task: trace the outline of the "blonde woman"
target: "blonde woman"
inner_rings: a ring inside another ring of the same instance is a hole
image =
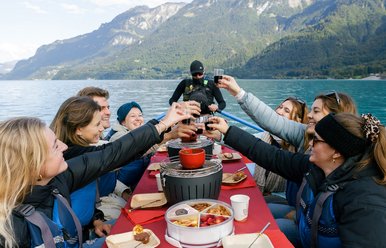
[[[193,117],[182,109],[180,104],[173,104],[163,120],[158,123],[154,121],[148,123],[109,145],[103,150],[85,154],[66,161],[63,158],[63,153],[67,148],[43,122],[36,118],[15,118],[0,123],[0,219],[0,247],[12,248],[17,247],[32,247],[45,245],[47,247],[61,246],[74,241],[82,245],[82,236],[77,227],[79,223],[76,217],[72,218],[70,224],[58,223],[55,219],[54,203],[61,201],[55,199],[69,200],[70,193],[90,183],[103,174],[126,164],[136,157],[140,152],[148,149],[153,145],[161,141],[161,134],[168,128],[179,121]],[[16,210],[29,205],[45,223],[50,223],[49,235],[43,236],[32,236],[29,221]],[[71,208],[66,208],[67,212],[71,213]],[[59,230],[59,234],[53,233]]]
[[[265,197],[267,202],[285,202],[284,196],[286,187],[286,180],[282,177],[272,172],[268,171],[256,164],[254,172],[254,178],[261,191]],[[288,97],[279,104],[275,111],[278,115],[297,122],[302,123],[307,123],[308,121],[307,114],[308,116],[308,109],[306,103],[301,99],[297,97]],[[257,137],[264,141],[268,143],[289,151],[296,152],[296,147],[293,146],[268,132],[259,133]],[[279,197],[271,194],[273,193],[278,194],[282,194],[284,197]]]

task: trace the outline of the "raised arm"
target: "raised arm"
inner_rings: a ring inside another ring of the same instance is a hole
[[[233,77],[229,76],[223,76],[223,78],[219,83],[218,87],[227,89],[229,93],[236,97],[237,101],[246,114],[247,113],[253,121],[254,121],[261,127],[265,130],[277,136],[293,145],[297,147],[302,147],[304,143],[304,137],[306,128],[306,124],[299,123],[288,119],[279,115],[271,108],[251,93],[248,93],[239,87],[236,81]]]
[[[301,182],[304,175],[309,169],[310,163],[308,160],[308,156],[300,153],[292,153],[278,148],[272,145],[268,144],[249,133],[235,126],[228,127],[227,123],[221,117],[214,117],[210,120],[215,124],[209,124],[209,126],[216,129],[225,135],[224,140],[225,143],[240,152],[259,165],[264,168],[280,175],[295,182]]]

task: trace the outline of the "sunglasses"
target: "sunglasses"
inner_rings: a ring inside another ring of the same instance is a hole
[[[193,77],[202,76],[204,74],[202,73],[196,73],[192,74]]]
[[[302,109],[301,115],[301,119],[303,119],[305,111],[306,106],[306,102],[302,99],[298,97],[291,96],[287,98],[282,102],[284,102],[288,100],[292,100],[297,102],[301,105]]]
[[[334,91],[324,94],[324,96],[329,97],[335,97],[335,99],[338,105],[340,105],[341,100],[337,92],[334,90]]]
[[[315,136],[313,136],[312,141],[313,141],[312,146],[313,147],[316,145],[314,144],[321,143],[326,143],[326,141],[319,139]]]

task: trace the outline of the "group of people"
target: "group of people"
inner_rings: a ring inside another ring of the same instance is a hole
[[[308,120],[300,117],[307,111],[303,101],[295,97],[289,98],[298,103],[303,110],[293,112],[297,119],[292,118],[272,109],[251,93],[242,90],[232,76],[223,76],[217,87],[225,89],[236,98],[242,109],[260,126],[275,137],[279,137],[281,141],[292,146],[294,150],[283,149],[282,145],[270,144],[235,126],[230,127],[225,120],[219,117],[212,117],[210,126],[218,131],[207,135],[221,140],[243,154],[270,173],[264,174],[266,182],[271,172],[286,179],[286,204],[272,203],[268,204],[280,228],[295,247],[385,247],[386,238],[383,234],[383,228],[386,223],[386,132],[379,120],[370,114],[358,115],[355,103],[347,94],[334,91],[316,96],[307,116]],[[287,98],[278,108],[284,108]],[[270,185],[270,191],[276,185]],[[294,210],[295,216],[289,215]]]
[[[251,93],[243,90],[233,77],[224,75],[217,85],[204,77],[204,65],[199,61],[193,61],[190,67],[192,78],[181,81],[169,101],[171,105],[162,121],[151,120],[145,124],[141,106],[133,101],[121,105],[117,111],[117,123],[110,126],[109,91],[94,87],[87,87],[63,102],[50,125],[46,126],[39,118],[26,117],[14,118],[0,122],[0,247],[100,247],[114,222],[148,164],[150,157],[162,142],[181,137],[188,137],[197,131],[197,123],[183,124],[186,119],[196,120],[203,115],[209,115],[210,122],[203,134],[231,146],[256,163],[254,177],[267,202],[280,228],[295,247],[384,247],[386,237],[382,235],[386,220],[386,135],[384,126],[371,113],[359,116],[354,101],[346,94],[335,91],[315,96],[310,110],[302,99],[292,96],[285,99],[274,110]],[[255,136],[235,126],[229,126],[225,119],[212,114],[226,107],[220,88],[227,90],[251,118],[266,131]],[[177,102],[182,94],[183,102]],[[104,130],[111,127],[106,136]]]

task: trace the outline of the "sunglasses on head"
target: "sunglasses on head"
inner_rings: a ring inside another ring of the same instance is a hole
[[[294,100],[301,104],[302,105],[306,105],[305,101],[302,99],[298,97],[291,96],[287,98],[283,101],[292,100]]]
[[[334,90],[335,91],[332,91],[328,93],[324,94],[324,96],[329,97],[335,97],[335,99],[338,105],[340,105],[341,100],[338,93]]]
[[[298,102],[301,106],[302,108],[301,119],[303,119],[306,106],[306,102],[302,99],[298,97],[291,96],[287,98],[282,102],[284,102],[288,100],[292,100]]]

